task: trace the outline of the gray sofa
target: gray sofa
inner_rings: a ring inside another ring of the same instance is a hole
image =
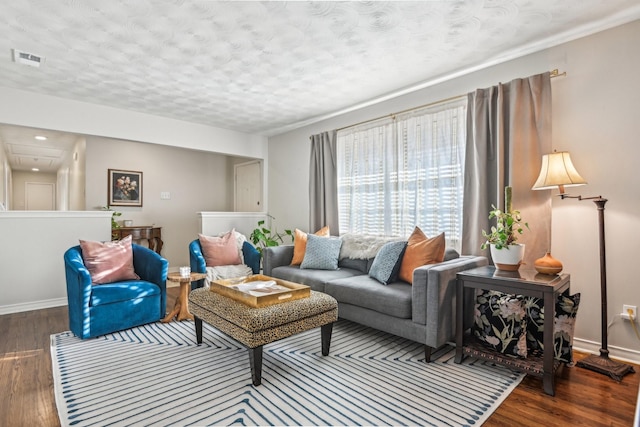
[[[400,281],[384,285],[367,275],[374,259],[360,259],[340,258],[337,270],[324,270],[302,269],[297,265],[290,265],[293,254],[293,245],[268,247],[263,250],[263,271],[265,275],[307,285],[313,290],[327,293],[338,300],[338,313],[339,317],[421,343],[425,345],[425,361],[429,363],[432,350],[439,348],[449,341],[454,341],[455,325],[456,273],[488,264],[487,258],[475,256],[460,256],[454,249],[447,249],[444,262],[437,264],[425,265],[414,270],[413,277],[413,285]],[[467,293],[465,303],[469,306],[474,303],[472,293]],[[472,322],[472,313],[465,317],[465,323]]]

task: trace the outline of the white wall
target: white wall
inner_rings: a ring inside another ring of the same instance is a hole
[[[70,157],[67,161],[66,165],[69,169],[69,210],[85,210],[86,184],[86,138],[83,136],[79,136],[70,155]]]
[[[0,269],[2,276],[0,283],[0,314],[63,305],[67,304],[65,273],[63,255],[68,248],[79,244],[77,235],[90,240],[110,240],[110,216],[108,212],[83,212],[7,211],[0,213],[0,234],[2,241],[0,248]]]
[[[4,142],[0,139],[0,204],[3,206],[0,206],[0,210],[6,209],[10,208],[9,182],[9,178],[11,171],[8,163],[8,159],[5,150]]]
[[[236,231],[245,235],[248,241],[253,230],[256,228],[259,221],[264,221],[268,227],[269,219],[264,213],[258,212],[198,212],[199,233],[211,236],[215,236],[235,228]]]
[[[616,316],[625,304],[640,306],[640,289],[632,267],[640,250],[637,231],[640,227],[640,175],[633,173],[640,158],[640,122],[635,104],[640,88],[640,57],[636,48],[640,43],[640,20],[625,25],[457,78],[419,91],[280,135],[269,138],[269,212],[275,216],[282,227],[308,229],[309,136],[394,112],[467,93],[471,91],[557,68],[567,72],[567,77],[553,78],[553,149],[570,151],[576,167],[589,184],[571,192],[585,196],[601,194],[609,199],[606,209],[606,227],[608,270],[608,303],[609,319],[614,321],[609,330],[609,348],[613,355],[640,362],[640,344],[629,323],[625,323]],[[576,347],[595,351],[600,345],[600,293],[597,212],[592,202],[555,199],[553,203],[552,254],[564,263],[566,273],[572,274],[572,291],[583,294],[576,329]]]

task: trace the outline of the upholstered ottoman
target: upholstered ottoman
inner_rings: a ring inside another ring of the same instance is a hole
[[[202,320],[246,346],[249,352],[252,381],[256,386],[261,384],[262,366],[262,349],[263,345],[321,326],[321,341],[322,355],[327,356],[329,352],[333,324],[338,318],[337,301],[332,297],[323,293],[311,291],[310,297],[261,308],[253,308],[204,288],[193,290],[189,295],[189,305],[191,313],[195,316],[196,335],[198,344],[202,343]]]

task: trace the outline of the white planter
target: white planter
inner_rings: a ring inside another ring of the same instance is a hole
[[[495,245],[491,244],[490,247],[491,256],[495,266],[498,270],[517,271],[524,257],[525,245],[523,244],[518,244],[510,245],[508,248],[496,249]]]

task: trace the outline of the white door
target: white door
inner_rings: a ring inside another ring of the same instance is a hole
[[[262,193],[262,170],[260,161],[254,161],[240,164],[234,165],[235,181],[235,187],[234,210],[237,212],[259,212],[263,211]]]
[[[25,210],[55,210],[55,187],[53,183],[26,182],[25,193]]]

